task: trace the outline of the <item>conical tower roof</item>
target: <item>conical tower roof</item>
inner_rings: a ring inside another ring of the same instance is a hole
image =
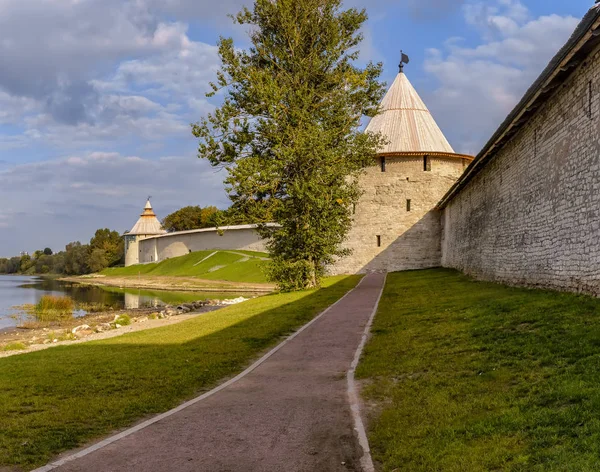
[[[133,235],[158,235],[166,233],[153,210],[150,200],[148,199],[144,208],[144,210],[139,219],[128,234]]]
[[[413,155],[424,154],[441,155],[456,154],[426,106],[404,73],[400,72],[380,104],[380,113],[373,118],[367,127],[366,131],[383,134],[389,142],[380,149],[379,155]]]

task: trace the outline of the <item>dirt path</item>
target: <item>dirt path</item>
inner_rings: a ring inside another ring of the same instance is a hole
[[[308,472],[359,471],[362,453],[355,435],[347,388],[346,375],[382,288],[384,275],[373,274],[365,277],[359,285],[325,314],[288,342],[248,374],[212,395],[203,397],[160,417],[158,421],[145,423],[76,454],[61,466],[60,460],[39,470],[81,471],[208,472],[238,471],[243,472]]]

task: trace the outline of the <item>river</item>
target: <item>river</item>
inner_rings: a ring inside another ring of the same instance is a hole
[[[84,285],[52,279],[33,276],[16,276],[0,275],[0,329],[15,326],[26,315],[21,305],[36,304],[43,295],[67,296],[73,299],[76,305],[83,304],[74,312],[74,316],[86,315],[85,304],[98,304],[117,309],[130,309],[153,306],[157,307],[167,304],[175,304],[211,298],[213,299],[236,298],[241,294],[229,293],[179,292],[171,291],[153,291],[133,289],[124,289]]]

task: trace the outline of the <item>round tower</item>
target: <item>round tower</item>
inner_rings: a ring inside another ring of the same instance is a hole
[[[388,141],[379,151],[377,160],[360,179],[363,195],[354,209],[354,223],[345,246],[352,250],[352,255],[338,261],[332,273],[356,273],[372,271],[394,271],[437,267],[441,265],[441,226],[439,214],[434,208],[472,160],[472,156],[455,153],[424,103],[404,73],[401,65],[399,73],[380,104],[380,113],[372,119],[365,132],[381,133]]]
[[[136,223],[130,231],[124,234],[125,250],[125,267],[140,263],[140,256],[139,241],[148,237],[164,234],[166,233],[153,210],[152,206],[150,202],[150,198],[148,198],[142,214]],[[153,260],[157,260],[156,254]]]

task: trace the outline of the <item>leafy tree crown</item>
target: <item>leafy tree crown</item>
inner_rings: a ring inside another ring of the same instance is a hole
[[[367,18],[365,10],[343,9],[340,0],[256,0],[252,9],[244,8],[234,19],[236,23],[250,27],[251,47],[247,50],[236,49],[232,39],[220,38],[219,49],[222,65],[212,93],[224,92],[223,105],[193,127],[193,134],[199,138],[199,157],[206,158],[214,166],[227,168],[225,184],[234,209],[254,221],[280,223],[278,228],[259,226],[260,234],[267,239],[272,262],[269,276],[283,288],[294,289],[318,285],[327,265],[348,252],[343,249],[343,242],[351,226],[351,208],[361,195],[357,178],[363,169],[372,162],[383,140],[381,136],[360,132],[362,116],[374,116],[383,93],[383,86],[378,80],[382,64],[368,64],[362,69],[355,64],[359,56],[358,47],[363,38],[360,29]]]

